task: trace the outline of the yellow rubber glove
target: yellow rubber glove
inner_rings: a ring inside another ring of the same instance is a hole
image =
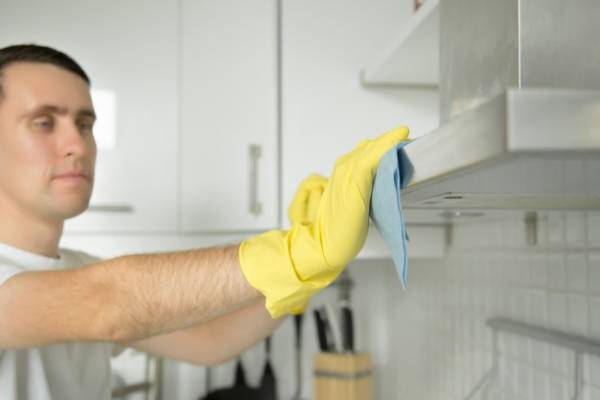
[[[343,269],[360,251],[366,240],[372,184],[379,161],[388,150],[408,138],[408,128],[399,127],[373,140],[364,140],[351,152],[338,159],[330,180],[314,175],[302,183],[290,207],[289,214],[292,225],[289,231],[273,230],[243,241],[239,248],[239,257],[242,270],[248,282],[266,297],[266,306],[272,317],[276,318],[286,313],[297,313],[302,312],[311,296],[331,283]]]

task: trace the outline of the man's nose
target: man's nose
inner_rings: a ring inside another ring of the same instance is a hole
[[[61,147],[62,153],[66,156],[85,156],[91,151],[90,138],[86,137],[92,133],[82,132],[76,123],[67,123],[63,131]]]

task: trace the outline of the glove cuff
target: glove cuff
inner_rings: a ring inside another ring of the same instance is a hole
[[[239,258],[242,271],[248,282],[265,296],[266,301],[265,305],[273,319],[288,313],[300,313],[305,309],[309,299],[319,288],[311,283],[303,280],[297,275],[290,255],[289,238],[288,232],[279,230],[273,230],[243,241],[239,247]]]

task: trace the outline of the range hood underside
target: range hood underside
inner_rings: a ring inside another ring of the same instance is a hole
[[[406,152],[415,168],[414,180],[402,193],[404,206],[409,209],[556,209],[591,210],[600,209],[600,92],[528,89],[508,91],[486,103],[455,118],[440,128],[406,146]]]

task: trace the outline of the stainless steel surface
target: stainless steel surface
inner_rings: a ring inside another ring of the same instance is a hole
[[[430,196],[416,199],[410,196],[410,203],[405,203],[405,207],[428,209],[441,209],[443,208],[457,210],[482,209],[495,209],[499,210],[503,209],[522,210],[600,210],[600,197],[596,195],[587,197],[581,196],[545,194],[540,194],[522,195],[518,194],[476,193],[468,193],[467,192],[447,192],[443,194]],[[513,172],[518,173],[518,168],[514,168]],[[502,186],[497,189],[505,188],[507,186]],[[473,186],[469,182],[467,186]],[[493,184],[493,180],[488,181]]]
[[[583,355],[586,354],[600,356],[600,341],[582,336],[575,335],[563,332],[535,326],[524,323],[501,318],[494,318],[487,321],[487,325],[492,328],[495,332],[504,332],[548,343],[568,349],[575,353],[574,378],[574,389],[573,400],[580,400],[583,395]]]
[[[506,119],[508,123],[507,130],[507,143],[511,150],[522,152],[527,151],[537,152],[554,151],[560,152],[569,151],[584,151],[588,150],[592,152],[600,150],[600,87],[598,91],[547,89],[534,89],[508,90],[507,99]]]
[[[262,154],[262,148],[260,145],[252,144],[249,147],[249,154],[250,166],[249,171],[250,175],[249,188],[249,210],[252,215],[259,216],[262,212],[262,204],[258,198],[258,161]]]
[[[571,350],[575,353],[574,362],[574,393],[571,399],[576,400],[580,400],[583,395],[583,354],[600,355],[600,341],[564,332],[536,326],[517,321],[510,320],[505,318],[494,318],[487,320],[487,325],[492,329],[493,339],[493,357],[492,366],[465,399],[480,398],[474,396],[483,393],[483,398],[488,398],[486,393],[482,392],[484,388],[487,392],[498,382],[500,377],[499,360],[501,356],[498,337],[502,333],[507,333],[540,342],[544,342]]]
[[[414,166],[414,173],[413,180],[403,192],[410,193],[415,186],[421,183],[441,176],[450,171],[459,170],[496,157],[506,151],[506,101],[504,96],[499,96],[488,103],[466,113],[404,147],[407,154]]]
[[[505,0],[440,0],[440,107],[442,123],[457,115],[486,101],[510,88],[549,88],[600,89],[600,47],[596,43],[600,33],[598,18],[600,14],[600,2],[595,0]]]
[[[503,92],[507,87],[519,87],[518,72],[518,41],[517,0],[440,0],[440,120],[442,124],[452,117],[476,106]]]
[[[162,400],[162,376],[163,362],[162,358],[146,355],[144,377],[144,381],[138,383],[120,386],[113,389],[111,395],[112,398],[124,398],[134,393],[143,392],[145,400]]]
[[[403,190],[403,202],[406,208],[493,209],[600,209],[600,92],[584,91],[536,89],[511,89],[476,108],[463,113],[438,129],[406,146],[406,151],[415,168],[414,180]]]
[[[597,42],[600,37],[600,2],[596,0],[520,0],[520,39],[521,77],[522,87],[568,88],[579,89],[600,89],[600,47]]]
[[[112,398],[125,398],[134,393],[139,392],[145,392],[149,390],[152,386],[152,384],[148,382],[141,382],[143,383],[134,384],[123,386],[118,387],[112,390]]]
[[[503,318],[493,318],[487,321],[487,325],[496,331],[508,333],[529,338],[559,346],[573,351],[579,353],[600,356],[600,341],[594,339],[536,326]]]
[[[163,362],[162,358],[149,355],[146,355],[147,358],[145,374],[145,378],[147,382],[152,382],[151,386],[145,393],[145,400],[162,400],[162,386]]]

